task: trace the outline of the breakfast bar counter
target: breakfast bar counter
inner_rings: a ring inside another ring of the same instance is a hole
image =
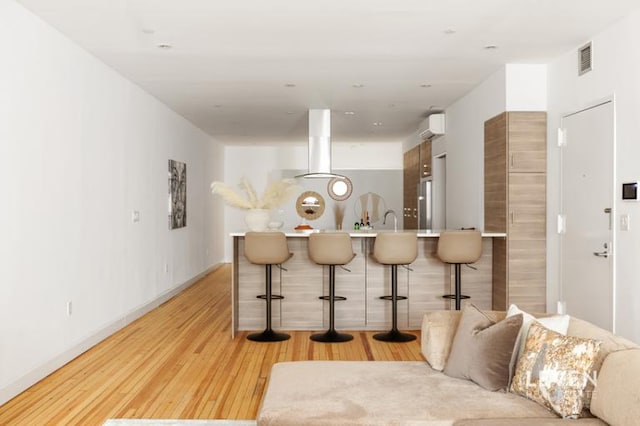
[[[350,235],[356,257],[344,268],[336,267],[336,294],[348,298],[335,304],[336,327],[345,330],[387,330],[391,323],[391,303],[379,297],[390,294],[391,282],[389,267],[379,264],[372,255],[376,232],[370,231],[351,231]],[[326,328],[328,323],[328,304],[318,298],[328,292],[328,268],[317,265],[309,259],[307,245],[310,232],[285,231],[289,248],[293,255],[281,268],[273,267],[272,282],[273,293],[285,296],[280,300],[273,300],[272,309],[273,328],[285,330],[320,330]],[[452,293],[453,283],[453,268],[439,260],[436,254],[439,231],[418,231],[418,258],[406,268],[400,267],[398,271],[398,293],[409,298],[398,302],[398,325],[400,329],[419,329],[424,312],[451,308],[451,300],[442,299],[442,295]],[[264,266],[249,263],[244,255],[244,232],[231,233],[233,240],[232,287],[232,335],[241,330],[259,330],[264,328],[264,300],[255,297],[264,293]],[[492,242],[494,238],[506,238],[504,233],[483,233],[483,255],[472,267],[463,267],[463,293],[471,297],[470,301],[482,309],[492,309]]]

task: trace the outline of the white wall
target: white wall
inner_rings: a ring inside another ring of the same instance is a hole
[[[615,238],[614,257],[617,288],[615,299],[617,307],[615,320],[618,333],[640,343],[640,271],[638,267],[640,256],[640,204],[621,201],[621,183],[640,179],[640,119],[640,51],[637,47],[637,42],[640,38],[640,11],[637,11],[601,33],[592,37],[593,61],[593,70],[580,77],[577,73],[577,49],[589,40],[584,41],[549,65],[549,115],[548,138],[549,148],[548,183],[557,182],[559,175],[559,157],[556,130],[564,113],[576,111],[596,101],[613,96],[615,100],[616,161],[615,166]],[[558,238],[553,227],[558,210],[558,187],[550,184],[548,188],[548,238],[548,293],[549,309],[554,309],[558,291]],[[620,232],[619,219],[622,214],[630,214],[631,231]]]
[[[4,185],[0,222],[4,224],[0,247],[0,404],[41,378],[123,324],[142,307],[167,294],[222,259],[222,245],[207,242],[209,236],[220,233],[208,216],[208,210],[219,213],[209,202],[207,179],[222,177],[222,170],[206,171],[209,165],[220,167],[221,150],[209,137],[12,1],[4,0],[0,2],[0,45],[4,54],[0,71],[0,157],[3,161],[0,178]],[[187,227],[169,232],[167,217],[167,159],[187,162]],[[132,210],[141,211],[140,223],[131,223]],[[66,311],[67,301],[72,301],[73,311],[70,317]]]
[[[447,195],[446,206],[447,217],[446,222],[448,228],[475,227],[482,230],[484,226],[484,179],[484,123],[487,119],[505,111],[506,92],[506,75],[505,68],[501,68],[469,93],[446,109],[446,134],[436,140],[438,145],[433,144],[432,151],[434,156],[444,151],[447,153],[446,163],[446,191]]]
[[[332,142],[332,169],[353,178],[354,187],[352,197],[345,202],[345,220],[343,224],[345,228],[352,226],[355,215],[353,204],[358,196],[369,191],[378,193],[384,197],[388,208],[392,208],[397,212],[400,226],[402,218],[402,143],[350,143]],[[230,185],[237,185],[244,176],[249,180],[259,194],[262,194],[268,183],[306,171],[308,166],[307,145],[292,145],[275,146],[226,146],[225,151],[225,166],[224,182]],[[327,207],[323,217],[309,224],[318,229],[334,229],[334,224],[332,207],[334,203],[328,196],[326,191],[327,179],[299,179],[300,191],[314,190],[320,193],[325,199]],[[225,205],[225,236],[232,232],[246,230],[244,219],[245,212]],[[285,220],[284,230],[291,230],[300,223],[300,219],[295,213],[295,198],[282,206],[282,212],[273,212],[277,217]],[[227,238],[225,245],[225,260],[230,261],[232,257],[231,239]],[[382,228],[381,223],[377,223],[376,228]]]
[[[448,228],[474,227],[484,229],[484,121],[505,111],[545,111],[547,106],[547,84],[546,65],[534,64],[506,64],[467,94],[445,109],[446,123],[445,135],[432,140],[432,156],[437,156],[446,152],[446,223]],[[403,143],[404,152],[421,142],[416,131]],[[426,119],[421,124],[420,128],[426,127]]]
[[[506,94],[505,111],[547,111],[547,64],[508,64],[505,66],[506,76]]]

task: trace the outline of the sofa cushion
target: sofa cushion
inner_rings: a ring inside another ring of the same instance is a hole
[[[565,418],[576,418],[580,416],[583,406],[583,393],[599,349],[600,343],[596,340],[562,335],[546,328],[534,321],[530,327],[524,351],[518,361],[511,389],[515,392],[535,401],[553,410]]]
[[[547,418],[556,416],[540,405],[514,394],[487,391],[470,381],[452,378],[430,368],[425,362],[391,361],[299,361],[278,363],[272,367],[270,378],[257,418],[258,425],[307,425],[387,425],[424,424],[451,425],[456,420],[468,418],[524,417]]]
[[[431,367],[438,371],[443,371],[450,353],[452,343],[463,311],[439,310],[425,313],[422,324],[421,333],[421,349],[423,355]],[[505,312],[495,311],[484,311],[495,323],[505,318]]]
[[[613,425],[628,425],[637,424],[640,417],[640,349],[631,349],[610,353],[603,362],[591,402],[591,412],[605,421]]]
[[[473,305],[467,305],[464,309],[461,318],[444,371],[448,376],[472,380],[484,388],[493,391],[506,389],[509,381],[510,363],[515,341],[522,324],[522,315],[511,316],[497,323]]]

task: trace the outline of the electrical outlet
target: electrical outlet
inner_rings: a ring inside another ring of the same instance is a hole
[[[566,302],[562,301],[558,301],[557,304],[557,313],[560,314],[566,314]]]
[[[68,301],[66,305],[66,308],[67,316],[71,316],[73,311],[72,310],[72,301]]]
[[[167,273],[169,272],[169,267],[168,263],[165,263],[164,266],[164,272]]]

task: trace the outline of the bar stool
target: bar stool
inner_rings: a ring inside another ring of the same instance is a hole
[[[380,333],[373,335],[374,339],[389,342],[408,342],[416,339],[416,335],[400,332],[397,327],[397,304],[398,300],[406,300],[407,296],[398,296],[397,292],[397,271],[398,265],[407,265],[413,262],[417,256],[417,234],[409,232],[393,233],[390,232],[386,233],[380,233],[376,236],[373,255],[378,262],[382,264],[391,266],[391,296],[383,296],[379,299],[387,300],[391,300],[392,304],[392,329],[385,333]]]
[[[437,255],[440,259],[443,262],[455,265],[455,294],[444,295],[443,298],[451,299],[455,300],[455,309],[460,310],[462,299],[469,299],[470,297],[466,295],[462,295],[461,286],[461,264],[467,264],[474,263],[481,257],[482,251],[482,241],[481,232],[474,230],[458,230],[454,231],[444,231],[440,233],[437,248]]]
[[[247,232],[245,236],[244,255],[250,263],[261,265],[265,265],[265,290],[266,294],[256,296],[266,301],[266,329],[262,332],[248,335],[247,339],[260,342],[268,342],[283,341],[289,339],[290,335],[273,331],[272,326],[271,301],[274,299],[279,300],[285,297],[272,294],[272,266],[281,264],[288,260],[293,254],[289,252],[285,234],[281,232]]]
[[[316,264],[329,266],[329,295],[318,297],[329,302],[329,318],[330,322],[329,329],[324,333],[311,334],[310,339],[317,342],[344,342],[352,340],[353,336],[349,334],[337,332],[334,327],[335,319],[335,300],[346,300],[346,297],[335,296],[335,265],[347,265],[356,255],[353,251],[350,235],[345,232],[324,232],[310,234],[308,244],[309,257]]]

